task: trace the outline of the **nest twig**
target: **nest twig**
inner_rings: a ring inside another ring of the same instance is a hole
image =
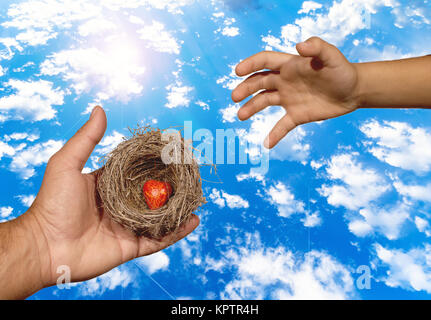
[[[181,150],[179,154],[182,158],[189,157],[188,161],[167,164],[163,163],[161,153],[163,149],[170,141],[162,141],[162,130],[149,127],[139,128],[132,130],[132,137],[122,142],[108,155],[104,159],[105,164],[98,179],[97,188],[105,210],[112,219],[133,232],[138,236],[143,236],[158,239],[177,230],[183,223],[187,222],[193,212],[206,201],[203,195],[199,166],[191,152],[187,152],[186,145],[182,136],[179,145]],[[169,182],[173,189],[173,194],[164,206],[155,210],[149,210],[143,196],[143,184],[150,179]]]

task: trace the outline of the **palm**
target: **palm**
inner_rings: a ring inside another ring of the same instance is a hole
[[[111,269],[115,266],[138,256],[140,247],[142,247],[141,255],[151,253],[146,246],[145,239],[140,241],[129,232],[110,220],[101,208],[97,207],[95,195],[95,175],[84,175],[73,170],[69,170],[58,173],[48,168],[42,188],[34,205],[41,213],[39,218],[46,223],[44,232],[50,246],[51,266],[51,273],[55,278],[57,266],[64,265],[69,266],[74,281],[86,280]]]
[[[281,80],[278,85],[278,90],[280,97],[280,105],[286,109],[287,114],[291,116],[296,125],[333,118],[350,112],[354,110],[355,106],[352,102],[352,93],[357,83],[356,75],[354,68],[347,64],[334,67],[327,67],[321,70],[314,70],[311,66],[310,59],[297,56],[295,56],[281,67],[280,76]]]
[[[154,240],[143,237],[137,237],[132,233],[110,219],[99,202],[96,195],[96,186],[97,172],[90,174],[82,174],[81,170],[96,142],[86,149],[82,147],[86,139],[83,132],[78,132],[58,153],[51,158],[48,164],[40,191],[32,206],[31,211],[37,219],[44,235],[49,253],[49,264],[46,268],[50,270],[48,284],[56,283],[58,267],[64,265],[70,267],[72,281],[80,281],[89,279],[104,273],[121,264],[137,257],[151,254],[168,246],[182,238],[192,231],[199,224],[199,219],[195,216],[179,231],[160,240]],[[99,136],[103,135],[106,125],[106,120],[99,116],[102,126]],[[81,156],[76,156],[76,152],[84,150],[88,153]],[[89,122],[87,126],[98,126]]]

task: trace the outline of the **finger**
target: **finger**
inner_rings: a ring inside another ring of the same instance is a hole
[[[318,58],[314,62],[317,68],[320,61],[321,67],[325,66],[329,66],[333,60],[337,58],[340,54],[342,56],[341,52],[334,46],[325,41],[320,38],[316,37],[312,37],[304,42],[296,44],[296,47],[299,54],[303,57],[309,57]]]
[[[243,76],[265,69],[276,70],[280,70],[281,66],[285,63],[291,59],[292,55],[284,53],[279,52],[263,51],[252,56],[244,60],[237,65],[235,71],[238,76]]]
[[[139,256],[143,256],[151,254],[160,251],[182,239],[188,235],[194,230],[196,229],[200,222],[199,217],[193,214],[189,221],[182,226],[179,230],[169,235],[158,241],[156,240],[151,240],[147,238],[140,238],[140,245]]]
[[[232,93],[232,100],[235,102],[239,102],[243,100],[249,96],[261,90],[275,90],[276,88],[277,81],[279,78],[279,74],[272,72],[261,72],[251,76],[244,81],[235,88]]]
[[[81,172],[84,166],[95,147],[101,140],[106,130],[107,124],[106,114],[100,106],[96,106],[92,112],[90,118],[87,122],[63,147],[55,156],[57,158],[71,166],[75,169],[77,169]]]
[[[279,105],[281,103],[280,98],[278,91],[263,91],[254,97],[246,103],[239,109],[238,114],[238,118],[243,121],[248,119],[255,114],[263,110],[269,106]]]
[[[281,139],[283,138],[292,130],[297,126],[290,116],[286,114],[283,118],[280,119],[274,127],[266,138],[264,142],[264,146],[269,149],[273,148],[274,146],[278,144]]]

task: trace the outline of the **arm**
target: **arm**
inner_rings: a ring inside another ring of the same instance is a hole
[[[38,223],[31,223],[31,213],[27,213],[17,219],[4,223],[0,224],[0,285],[0,299],[22,299],[36,292],[44,287],[49,277],[48,269],[42,269],[41,262],[47,259],[46,254],[48,250],[42,250],[44,241],[39,237],[41,234],[40,230],[33,230],[33,226],[36,227]]]
[[[395,61],[351,64],[336,47],[318,38],[314,37],[297,45],[298,55],[275,52],[261,52],[242,61],[235,69],[238,76],[251,75],[232,92],[233,102],[239,102],[250,96],[255,95],[238,110],[239,120],[245,120],[269,106],[274,105],[282,106],[287,112],[275,126],[265,140],[264,145],[269,148],[273,147],[289,132],[299,125],[315,121],[324,120],[344,115],[360,108],[398,107],[403,108],[412,107],[431,108],[431,56]]]
[[[431,56],[421,57],[401,60],[380,62],[362,63],[355,64],[359,77],[359,98],[358,105],[363,108],[381,108],[385,107],[406,108],[431,108]]]
[[[25,214],[14,220],[0,224],[0,299],[9,299],[24,298],[45,287],[55,285],[59,276],[57,272],[59,266],[68,266],[71,274],[71,281],[75,282],[88,280],[102,274],[123,263],[138,257],[152,254],[165,248],[186,236],[196,228],[200,219],[195,215],[178,231],[160,240],[155,240],[136,236],[110,219],[106,212],[96,202],[96,173],[82,174],[82,170],[94,148],[102,138],[106,129],[106,117],[102,108],[96,107],[93,111],[90,119],[48,162],[41,188],[31,207]]]

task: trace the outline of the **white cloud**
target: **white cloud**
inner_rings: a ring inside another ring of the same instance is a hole
[[[203,101],[200,100],[196,102],[197,105],[201,107],[202,107],[203,110],[209,110],[210,108],[209,104]]]
[[[113,131],[112,131],[111,135],[105,136],[99,144],[98,143],[97,153],[103,156],[108,154],[122,142],[125,140],[125,136],[115,130]]]
[[[406,185],[400,181],[396,180],[393,184],[398,193],[403,196],[408,197],[414,200],[424,201],[427,202],[431,202],[431,183],[430,183],[426,185]]]
[[[248,201],[242,198],[241,196],[237,195],[229,194],[222,190],[218,190],[214,188],[213,188],[211,193],[209,196],[210,200],[221,208],[223,208],[226,206],[231,209],[246,208],[250,207]]]
[[[51,31],[57,29],[70,29],[74,24],[101,16],[104,8],[115,12],[121,9],[135,9],[141,7],[154,8],[167,11],[176,14],[182,13],[181,8],[192,4],[195,0],[130,0],[126,1],[120,0],[104,0],[96,3],[91,0],[77,0],[73,1],[63,0],[30,0],[15,4],[10,5],[7,14],[10,19],[2,24],[5,27],[13,27],[22,30],[30,30],[28,29]]]
[[[230,71],[229,75],[224,76],[217,79],[215,83],[222,85],[222,87],[226,89],[231,90],[235,89],[243,80],[246,77],[240,77],[236,76],[235,70],[237,63],[236,63],[229,65]]]
[[[113,22],[103,18],[98,18],[93,19],[86,21],[87,22],[81,24],[78,28],[78,32],[81,36],[85,37],[95,35],[99,35],[107,33],[108,31],[112,31],[117,29],[117,27]]]
[[[387,268],[386,275],[382,279],[387,286],[392,287],[399,287],[405,289],[419,291],[426,291],[427,293],[431,293],[431,245],[427,244],[422,248],[417,248],[406,251],[394,249],[388,249],[376,243],[375,247],[376,253],[382,265]]]
[[[70,29],[76,23],[98,16],[101,11],[100,6],[87,0],[78,0],[74,1],[60,0],[30,0],[19,3],[11,4],[7,12],[9,19],[1,24],[5,28],[17,28],[20,32],[16,35],[16,40],[25,45],[33,46],[46,44],[51,39],[57,37],[58,33],[57,30],[63,30]]]
[[[250,168],[250,171],[247,173],[243,173],[236,175],[236,178],[238,182],[242,182],[241,181],[253,179],[259,182],[264,186],[266,185],[266,183],[264,175],[255,168]]]
[[[11,156],[13,156],[15,153],[15,149],[13,147],[6,143],[2,141],[0,141],[0,161],[4,155]]]
[[[326,197],[329,204],[337,207],[342,206],[351,210],[356,210],[367,206],[373,201],[377,199],[390,189],[390,185],[386,183],[385,179],[374,170],[364,168],[362,164],[357,162],[355,158],[350,154],[341,154],[333,156],[327,165],[326,169],[327,175],[330,180],[339,181],[339,183],[323,184],[318,190],[321,195]]]
[[[20,67],[12,69],[14,70],[12,71],[16,73],[23,72],[29,67],[35,66],[35,63],[31,61],[28,62],[24,64]]]
[[[313,160],[311,162],[310,160],[310,165],[314,170],[318,170],[325,165],[324,164],[324,163],[319,161]]]
[[[240,107],[240,105],[238,104],[232,104],[227,107],[228,108],[220,109],[219,111],[222,115],[223,122],[227,122],[231,123],[236,121],[237,119],[237,113]]]
[[[213,17],[211,19],[216,23],[220,25],[218,29],[213,32],[216,33],[220,33],[225,36],[230,37],[234,37],[240,35],[239,28],[233,25],[237,22],[235,18],[225,18],[225,14],[222,12],[215,12],[217,13],[213,13]]]
[[[22,52],[24,50],[22,46],[13,38],[0,38],[0,61],[4,59],[5,60],[11,60],[14,55],[16,49],[18,52]]]
[[[49,120],[54,118],[56,114],[56,110],[52,107],[55,105],[62,105],[64,101],[64,92],[58,88],[53,88],[53,83],[45,80],[32,81],[12,80],[12,79],[3,84],[15,92],[0,98],[0,113],[9,118],[36,121]]]
[[[261,38],[267,45],[265,50],[270,50],[275,49],[291,53],[296,53],[295,47],[296,43],[303,41],[313,36],[318,36],[335,45],[342,45],[344,41],[348,36],[368,27],[368,22],[367,18],[372,14],[376,13],[377,9],[381,7],[393,7],[397,5],[397,1],[393,0],[369,0],[365,1],[345,0],[340,1],[333,1],[332,6],[325,10],[315,14],[296,19],[294,24],[287,24],[281,28],[281,34],[280,39],[270,34]],[[299,12],[301,13],[312,10],[313,6],[308,1]]]
[[[392,10],[392,13],[396,16],[396,21],[395,25],[399,28],[404,28],[405,26],[414,25],[419,26],[422,24],[431,24],[431,20],[429,18],[431,15],[431,10],[428,3],[428,6],[426,1],[423,2],[419,1],[411,1],[407,6],[407,4],[402,7],[397,7]]]
[[[105,291],[110,290],[112,291],[118,287],[126,288],[130,284],[133,282],[133,277],[131,273],[127,268],[123,266],[124,267],[118,267],[98,277],[85,282],[81,283],[79,290],[83,296],[91,296],[102,295]]]
[[[399,204],[388,210],[374,207],[366,208],[359,210],[359,216],[351,219],[348,225],[350,231],[358,237],[364,237],[376,233],[380,233],[387,237],[390,240],[394,240],[399,238],[402,226],[409,218],[409,208],[403,204]]]
[[[225,36],[232,37],[238,36],[240,34],[239,32],[239,28],[237,27],[225,27],[221,30],[221,34]]]
[[[145,268],[146,271],[151,275],[156,272],[158,271],[165,270],[168,268],[170,260],[168,256],[164,252],[160,251],[151,255],[143,257],[140,258],[135,260],[136,263]]]
[[[9,206],[7,207],[0,207],[0,217],[3,218],[8,218],[13,212],[13,208]]]
[[[407,58],[421,56],[427,54],[426,50],[406,53],[402,50],[406,48],[400,48],[396,46],[392,45],[386,45],[382,48],[378,47],[360,46],[353,51],[350,55],[352,57],[359,62],[375,61],[392,60],[405,59]]]
[[[429,221],[426,220],[418,216],[416,216],[414,220],[416,226],[419,231],[425,233],[425,234],[427,237],[431,237],[431,230],[430,226]]]
[[[103,161],[100,160],[107,155],[118,146],[118,144],[124,141],[125,137],[124,135],[115,130],[109,135],[105,136],[97,146],[93,154],[90,158],[91,166],[83,169],[82,173],[90,173],[94,170],[97,170],[101,165]]]
[[[34,201],[36,197],[34,196],[36,195],[21,195],[17,196],[20,200],[22,204],[26,207],[30,207]]]
[[[288,217],[296,213],[305,213],[305,206],[304,202],[295,199],[295,197],[291,191],[286,185],[281,182],[277,182],[277,183],[269,188],[266,193],[268,197],[268,201],[277,207],[279,215],[283,217]]]
[[[208,242],[208,228],[204,227],[206,223],[209,212],[203,209],[199,215],[201,221],[200,224],[201,227],[198,228],[193,232],[185,238],[173,245],[173,249],[179,248],[181,252],[183,260],[182,262],[185,267],[194,266],[200,266],[203,260],[202,257],[202,253],[206,250],[203,250],[203,245]],[[197,277],[201,279],[205,278],[204,274]]]
[[[254,236],[249,238],[250,243],[243,247],[231,248],[222,259],[225,265],[218,266],[219,271],[230,268],[234,278],[226,284],[224,290],[221,294],[222,299],[330,299],[347,299],[356,296],[352,277],[348,269],[328,254],[314,250],[302,255],[296,254],[283,247],[267,248],[260,243],[259,237]]]
[[[182,7],[188,6],[194,3],[196,1],[194,0],[142,0],[141,2],[151,6],[154,8],[167,11],[174,14],[183,14]]]
[[[404,122],[386,121],[381,124],[377,121],[373,120],[362,125],[360,129],[369,139],[366,143],[368,147],[368,151],[380,160],[385,162],[395,167],[413,171],[417,174],[423,174],[431,170],[431,132],[427,129],[418,127],[414,128],[409,124]]]
[[[304,1],[300,10],[299,12],[298,10],[298,14],[307,14],[312,13],[318,9],[322,8],[322,4],[312,1]]]
[[[24,32],[19,33],[16,37],[16,40],[20,41],[22,43],[32,46],[43,45],[47,43],[50,39],[56,38],[58,34],[54,32],[41,31],[37,31],[30,29],[29,29]]]
[[[170,32],[165,30],[165,26],[160,22],[156,21],[152,21],[152,25],[145,26],[137,31],[141,39],[145,40],[147,47],[159,52],[163,52],[173,54],[180,54],[180,43]]]
[[[130,0],[126,1],[122,0],[103,0],[103,6],[104,6],[112,10],[117,10],[121,9],[128,8],[132,9],[140,7],[149,7],[161,10],[167,11],[173,14],[183,14],[182,8],[189,5],[193,4],[195,0]]]
[[[92,168],[88,167],[84,167],[82,171],[80,172],[83,174],[88,174],[92,172],[93,171]]]
[[[281,140],[277,146],[273,148],[270,152],[271,159],[305,162],[309,156],[310,152],[310,146],[305,140],[307,133],[303,127],[297,127]],[[259,153],[258,146],[262,145],[264,139],[275,125],[285,114],[285,110],[279,107],[279,110],[273,111],[268,108],[263,111],[253,116],[250,121],[250,128],[245,136],[246,141],[255,146],[251,146],[249,151],[252,154]]]
[[[7,141],[16,140],[26,140],[32,142],[33,142],[39,139],[39,134],[31,134],[24,132],[16,132],[9,135],[4,135],[4,141],[9,142]]]
[[[167,11],[174,14],[182,14],[182,8],[193,3],[195,0],[182,0],[178,1],[168,0],[131,0],[127,1],[117,0],[106,0],[95,3],[93,0],[77,0],[73,1],[61,0],[28,0],[20,3],[10,5],[7,14],[9,19],[1,24],[5,28],[15,28],[20,31],[14,40],[16,44],[8,46],[6,52],[0,49],[0,59],[5,58],[10,59],[14,54],[14,50],[22,51],[22,47],[18,43],[32,46],[46,44],[48,40],[54,38],[58,35],[58,31],[71,30],[74,26],[78,26],[78,33],[82,36],[86,36],[100,34],[107,31],[112,30],[117,26],[105,19],[105,16],[109,16],[116,15],[117,11],[122,10],[124,14],[126,9],[147,8],[154,8]]]
[[[322,220],[318,212],[315,212],[311,214],[307,212],[305,212],[305,217],[300,220],[303,222],[304,227],[314,227],[318,226],[322,224]]]
[[[178,81],[174,84],[169,85],[165,88],[168,90],[167,98],[168,102],[164,105],[168,108],[187,107],[188,107],[191,99],[189,95],[193,90],[193,87],[185,86],[180,82]]]
[[[237,180],[241,181],[245,179],[254,179],[262,184],[264,188],[263,197],[264,199],[276,207],[278,215],[282,217],[287,218],[295,214],[300,214],[303,216],[299,219],[303,223],[304,227],[316,227],[322,225],[322,219],[318,211],[311,213],[310,211],[305,209],[305,204],[303,201],[296,199],[290,188],[286,185],[279,181],[269,187],[266,187],[266,182],[263,176],[254,173],[252,171],[248,174],[237,175]],[[258,194],[261,194],[260,190]]]
[[[30,146],[21,150],[15,154],[11,163],[9,167],[11,171],[18,173],[23,179],[29,179],[36,174],[35,168],[44,164],[48,162],[49,158],[63,146],[64,141],[48,140],[48,141]]]
[[[141,94],[144,88],[142,84],[142,80],[145,70],[140,61],[139,50],[126,41],[123,43],[114,41],[109,47],[103,50],[97,48],[77,49],[65,50],[55,53],[47,58],[41,65],[41,72],[43,75],[54,76],[58,75],[62,76],[63,80],[71,83],[71,88],[79,95],[83,93],[93,93],[98,101],[113,99],[123,101],[128,101],[132,96]]]
[[[216,12],[211,16],[213,16],[212,20],[215,21],[219,19],[219,18],[223,18],[225,15],[225,13],[223,12]]]
[[[71,27],[73,22],[81,21],[97,15],[100,11],[100,7],[97,5],[86,0],[66,1],[68,0],[30,0],[15,4],[10,5],[7,14],[11,20],[1,23],[5,27],[13,27],[22,30],[37,29],[46,30],[53,30],[56,28],[54,27],[67,29]]]

